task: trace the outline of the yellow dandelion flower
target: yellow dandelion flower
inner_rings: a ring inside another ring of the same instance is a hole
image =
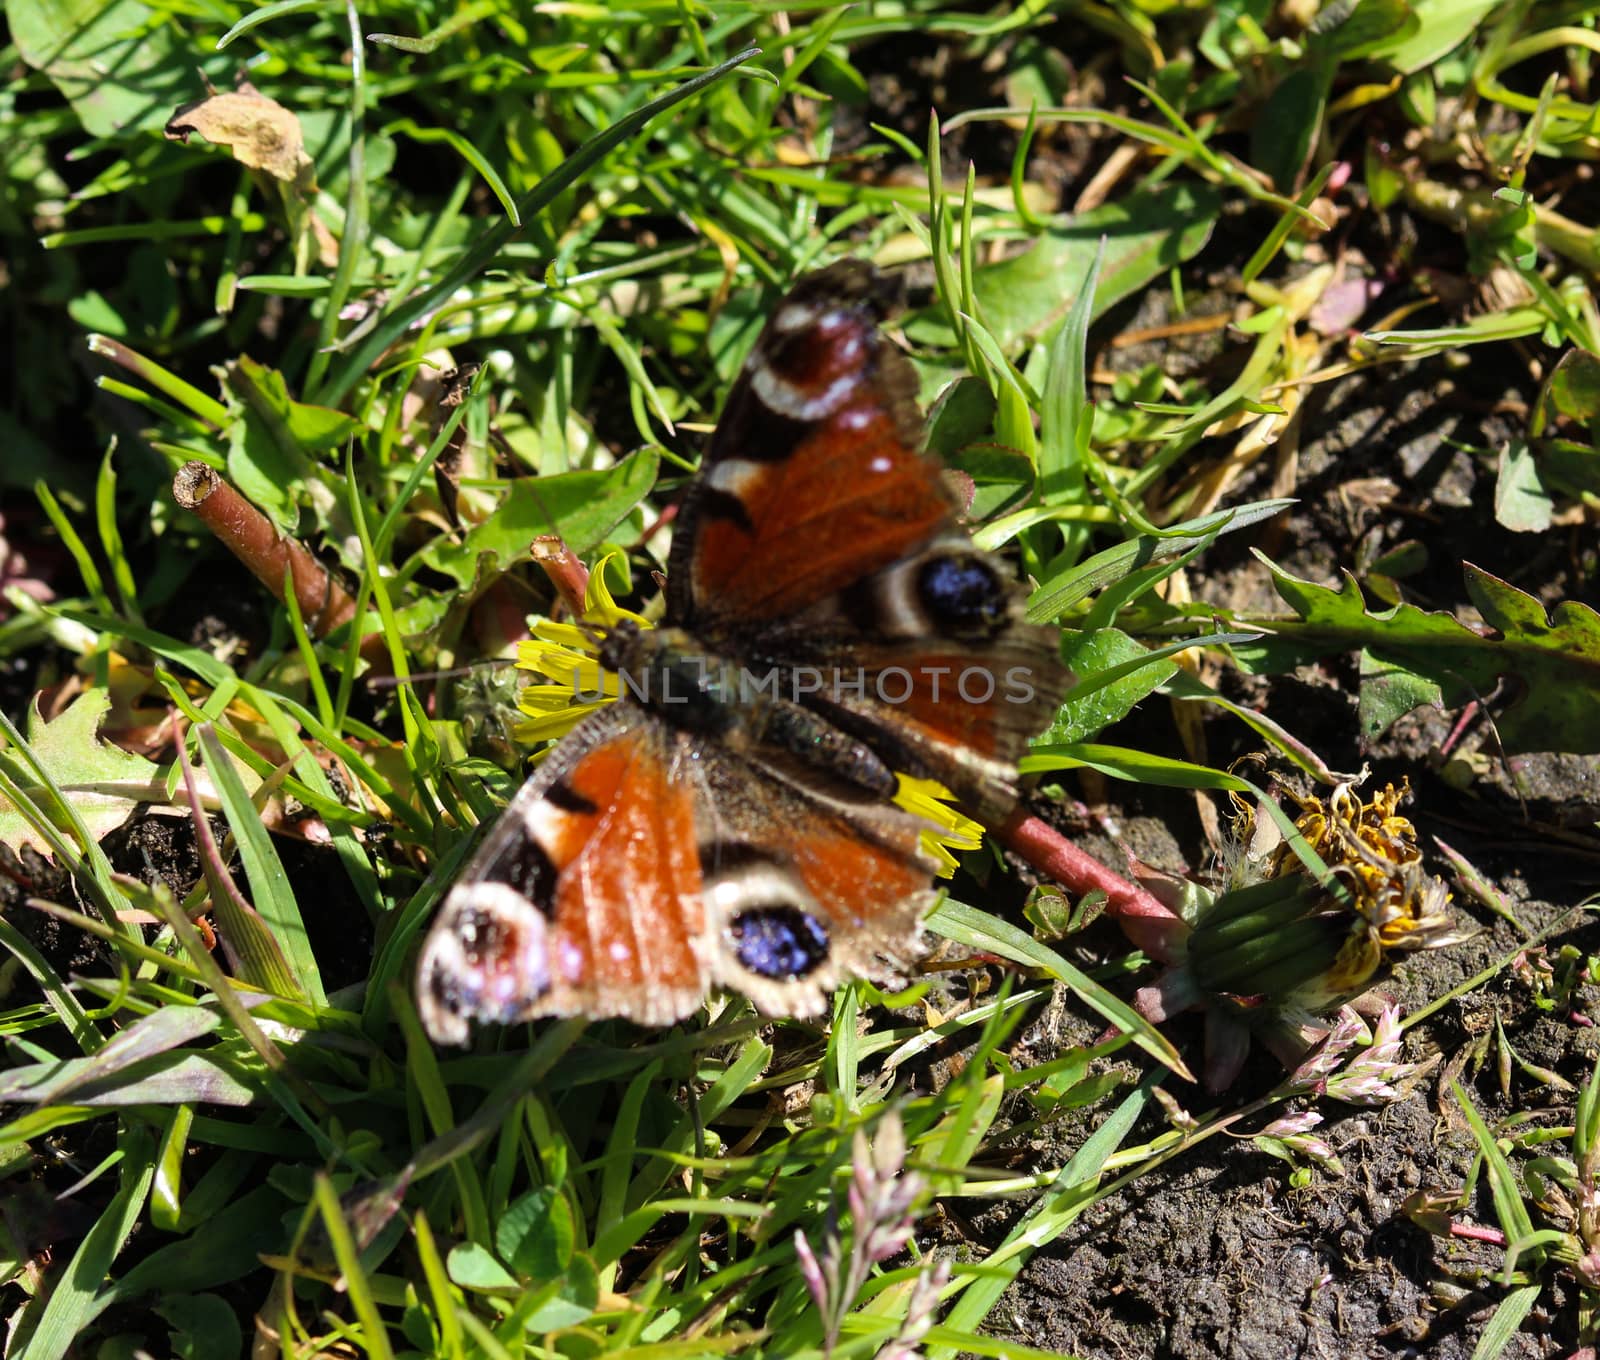
[[[922,834],[922,848],[939,862],[939,877],[950,877],[959,865],[955,852],[976,849],[981,843],[983,827],[952,806],[953,795],[937,782],[900,774],[894,802],[908,812],[933,825]]]
[[[514,729],[517,740],[530,744],[560,738],[589,715],[620,695],[619,679],[598,664],[598,641],[621,621],[630,620],[644,630],[652,626],[647,618],[618,606],[605,581],[608,562],[622,554],[610,553],[598,560],[587,577],[582,622],[577,624],[538,620],[532,625],[533,637],[518,644],[517,667],[542,678],[522,689],[518,706],[527,718]]]

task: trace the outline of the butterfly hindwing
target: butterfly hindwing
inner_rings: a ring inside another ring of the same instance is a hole
[[[1002,561],[977,549],[963,534],[946,533],[799,617],[786,632],[820,646],[839,682],[820,687],[812,705],[843,729],[865,735],[892,768],[935,780],[947,788],[970,814],[991,825],[1002,821],[1015,801],[1016,764],[1031,739],[1049,722],[1072,678],[1060,661],[1057,631],[1024,622],[1022,598]]]
[[[919,953],[920,919],[932,895],[927,891],[935,865],[920,842],[927,825],[899,808],[787,763],[749,762],[720,749],[702,758],[700,861],[710,936],[709,956],[714,981],[748,995],[765,1014],[810,1015],[821,1012],[833,987],[853,976],[895,973]]]
[[[424,945],[418,971],[419,1007],[429,1033],[440,1042],[465,1042],[470,1021],[508,1023],[546,1015],[581,1014],[668,1025],[694,1011],[712,981],[743,991],[766,1013],[802,1015],[820,1011],[831,988],[848,976],[902,964],[914,954],[931,866],[919,844],[923,823],[894,807],[718,749],[697,749],[695,740],[627,704],[595,715],[572,733],[515,797],[451,892]]]

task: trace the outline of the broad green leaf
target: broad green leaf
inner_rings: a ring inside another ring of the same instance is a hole
[[[986,381],[968,376],[956,379],[945,387],[929,411],[927,449],[938,454],[948,466],[971,480],[971,501],[965,508],[968,519],[983,522],[1017,506],[1031,495],[1036,477],[1035,463],[1024,454],[994,441],[997,402]]]
[[[972,499],[967,509],[968,518],[975,521],[986,520],[1016,508],[1031,495],[1035,482],[1035,468],[1032,460],[1024,455],[993,444],[979,444],[966,448],[947,461],[953,470],[970,478],[972,485]]]
[[[580,1255],[573,1258],[566,1272],[528,1301],[534,1305],[525,1321],[525,1329],[531,1333],[542,1333],[575,1326],[589,1317],[598,1305],[600,1288],[597,1270],[586,1256]]]
[[[1222,192],[1208,185],[1176,184],[1140,191],[1053,227],[1024,253],[974,271],[973,283],[980,317],[1003,351],[1013,353],[1024,342],[1048,340],[1065,320],[1077,293],[1062,283],[1087,278],[1102,237],[1106,237],[1105,258],[1096,286],[1093,313],[1096,318],[1167,270],[1197,254],[1208,239],[1222,205]],[[928,312],[907,320],[905,331],[914,341],[949,339],[942,312]]]
[[[157,1148],[157,1169],[151,1192],[149,1213],[152,1224],[165,1232],[179,1232],[182,1217],[185,1157],[196,1108],[191,1105],[178,1105],[171,1109]]]
[[[1556,414],[1588,427],[1600,421],[1600,357],[1586,350],[1574,348],[1562,355],[1549,377],[1544,395],[1545,415]]]
[[[1416,27],[1403,29],[1385,42],[1369,48],[1366,56],[1386,61],[1403,75],[1419,71],[1442,58],[1472,33],[1483,19],[1497,6],[1500,0],[1411,0],[1410,7],[1417,21]]]
[[[102,688],[86,689],[58,718],[45,722],[39,711],[36,698],[28,716],[27,741],[35,756],[78,813],[92,838],[97,840],[123,823],[139,802],[168,801],[157,765],[98,738],[97,732],[111,705],[110,692]],[[52,850],[13,804],[0,795],[0,842],[18,850],[26,844],[49,856]],[[47,790],[24,783],[23,790],[48,810],[51,804]],[[55,824],[70,832],[70,822],[52,812]]]
[[[282,1221],[287,1203],[278,1189],[262,1182],[231,1199],[224,1209],[175,1241],[154,1250],[109,1287],[107,1292],[114,1302],[126,1302],[145,1292],[192,1292],[232,1284],[259,1266],[258,1253],[283,1249],[289,1234]],[[201,1191],[198,1185],[185,1206],[184,1215],[187,1220]]]
[[[204,94],[205,76],[219,85],[229,85],[233,63],[184,40],[184,31],[169,11],[128,0],[8,0],[6,17],[12,39],[25,63],[43,72],[73,107],[85,130],[93,137],[126,137],[136,132],[158,133],[178,107]]]
[[[1347,62],[1363,57],[1380,47],[1388,48],[1418,31],[1419,21],[1406,0],[1363,0],[1360,4],[1352,6],[1330,5],[1323,7],[1313,21],[1310,30],[1313,48],[1317,55]]]
[[[1512,439],[1501,451],[1495,488],[1495,518],[1505,528],[1519,532],[1542,532],[1549,528],[1552,518],[1552,497],[1541,481],[1539,465],[1527,443],[1520,439]]]
[[[1398,715],[1396,692],[1431,697],[1430,682],[1449,706],[1489,695],[1503,676],[1514,681],[1514,691],[1496,713],[1497,728],[1507,754],[1552,750],[1582,754],[1600,752],[1600,613],[1579,601],[1565,601],[1549,612],[1540,601],[1469,563],[1465,568],[1466,589],[1491,632],[1478,633],[1445,611],[1425,611],[1409,603],[1369,613],[1358,582],[1347,574],[1340,590],[1303,581],[1268,562],[1280,594],[1300,616],[1296,621],[1252,620],[1277,636],[1327,652],[1366,649],[1370,675],[1387,680],[1390,692],[1363,699],[1362,734],[1373,739]],[[1417,680],[1398,682],[1392,672],[1404,671]]]
[[[233,1305],[216,1294],[167,1294],[155,1307],[155,1311],[173,1326],[170,1354],[178,1360],[232,1360],[241,1353],[243,1339],[238,1316]]]
[[[538,478],[524,478],[511,482],[504,500],[489,517],[469,531],[459,544],[438,537],[419,555],[423,563],[466,586],[473,580],[480,555],[494,553],[503,564],[525,556],[534,537],[557,532],[580,555],[591,550],[632,511],[654,485],[659,457],[653,449],[640,450],[609,469],[579,471]]]
[[[1041,1112],[1062,1111],[1090,1106],[1110,1097],[1120,1087],[1130,1083],[1126,1071],[1115,1070],[1088,1075],[1082,1071],[1069,1069],[1053,1073],[1037,1086],[1028,1088],[1025,1093],[1031,1105]]]
[[[973,376],[965,376],[946,384],[927,411],[926,447],[948,463],[965,447],[990,435],[994,428],[996,401],[988,384]]]
[[[1078,679],[1078,684],[1068,692],[1050,728],[1041,739],[1054,744],[1087,739],[1123,717],[1177,671],[1176,663],[1154,654],[1127,634],[1113,627],[1081,631],[1067,631],[1063,636],[1062,658]],[[1083,683],[1103,673],[1131,663],[1130,669],[1109,683],[1090,689]]]
[[[307,450],[330,450],[342,446],[360,426],[351,417],[333,409],[293,401],[283,375],[243,355],[228,372],[227,386],[235,419],[229,430],[228,473],[239,490],[287,533],[297,529],[300,505],[310,504],[322,526],[344,526],[346,521],[329,473],[307,456]]]
[[[515,1273],[538,1283],[550,1280],[565,1270],[572,1259],[575,1237],[571,1208],[561,1193],[552,1187],[541,1187],[520,1197],[501,1213],[495,1227],[495,1244],[498,1255]]]
[[[1323,125],[1329,83],[1332,73],[1331,64],[1320,63],[1288,72],[1275,86],[1251,128],[1251,164],[1261,168],[1281,192],[1292,193],[1298,188],[1297,181]]]
[[[1564,439],[1545,440],[1538,454],[1541,476],[1545,483],[1571,495],[1600,495],[1600,449],[1591,444],[1583,444]]]
[[[1443,706],[1443,694],[1439,684],[1426,676],[1415,673],[1403,665],[1380,659],[1364,647],[1359,655],[1359,718],[1362,731],[1370,736],[1382,733],[1401,717],[1421,706]]]
[[[488,1249],[476,1242],[463,1242],[452,1248],[446,1260],[450,1277],[457,1284],[473,1290],[515,1290],[519,1288],[518,1281],[494,1256]]]

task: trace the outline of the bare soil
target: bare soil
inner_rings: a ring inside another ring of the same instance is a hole
[[[1598,990],[1586,987],[1569,1015],[1537,1009],[1532,991],[1504,969],[1409,1032],[1407,1057],[1443,1056],[1435,1078],[1409,1099],[1379,1110],[1322,1103],[1325,1134],[1346,1168],[1343,1178],[1320,1173],[1302,1190],[1289,1185],[1290,1168],[1242,1139],[1217,1138],[1100,1204],[1032,1261],[989,1320],[996,1335],[1089,1360],[1152,1356],[1276,1360],[1292,1357],[1468,1357],[1503,1290],[1494,1282],[1503,1256],[1494,1246],[1434,1239],[1401,1213],[1402,1201],[1420,1187],[1454,1192],[1470,1172],[1475,1147],[1444,1080],[1459,1074],[1488,1119],[1534,1110],[1545,1126],[1571,1122],[1570,1098],[1514,1068],[1503,1086],[1492,1040],[1496,1021],[1522,1060],[1580,1083],[1600,1057],[1600,1030],[1588,1025]],[[1307,413],[1293,511],[1265,534],[1279,563],[1297,575],[1331,585],[1358,556],[1416,537],[1429,546],[1429,567],[1406,583],[1407,597],[1428,607],[1465,609],[1459,564],[1466,559],[1545,598],[1597,600],[1591,550],[1563,534],[1513,535],[1493,520],[1493,462],[1467,449],[1498,449],[1522,400],[1515,367],[1489,358],[1453,372],[1435,360],[1396,370],[1387,381],[1339,383]],[[1480,717],[1442,758],[1457,715],[1419,709],[1371,744],[1359,739],[1354,658],[1335,657],[1285,676],[1233,678],[1233,694],[1279,719],[1337,770],[1371,767],[1373,782],[1410,780],[1415,796],[1408,808],[1431,855],[1435,835],[1464,852],[1505,894],[1528,930],[1543,928],[1600,887],[1600,756],[1500,756],[1491,725]],[[1200,821],[1187,795],[1105,782],[1091,790],[1133,849],[1160,868],[1194,868],[1207,858]],[[1456,891],[1456,909],[1482,931],[1462,946],[1416,957],[1386,987],[1409,1010],[1427,1004],[1517,949],[1520,937],[1511,925]],[[1265,569],[1229,540],[1190,574],[1193,597],[1268,609],[1275,598]],[[1575,1349],[1573,1299],[1555,1276],[1505,1356],[1564,1357]],[[1151,699],[1124,722],[1129,740],[1178,748],[1164,700]],[[1252,734],[1221,716],[1206,725],[1210,761],[1220,766],[1256,747]],[[1242,1104],[1273,1087],[1282,1070],[1256,1057],[1221,1106]],[[1064,1162],[1089,1130],[1067,1128],[1028,1156],[1039,1166]],[[1600,952],[1600,921],[1587,917],[1551,942]],[[1376,477],[1395,484],[1377,505],[1348,491]],[[1201,1091],[1173,1090],[1196,1113],[1212,1107]],[[1495,1223],[1487,1190],[1479,1189],[1475,1221]],[[1088,840],[1110,865],[1124,862],[1117,846]],[[1199,1058],[1200,1026],[1190,1025],[1185,1055]],[[1264,495],[1265,467],[1241,495]],[[1014,1211],[985,1224],[999,1237]]]

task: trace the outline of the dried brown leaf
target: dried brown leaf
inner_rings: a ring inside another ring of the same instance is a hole
[[[164,130],[167,138],[186,142],[190,133],[197,133],[213,144],[227,147],[235,158],[249,168],[262,171],[306,194],[314,188],[314,164],[305,150],[299,118],[287,108],[245,83],[232,92],[214,93],[177,111]]]

